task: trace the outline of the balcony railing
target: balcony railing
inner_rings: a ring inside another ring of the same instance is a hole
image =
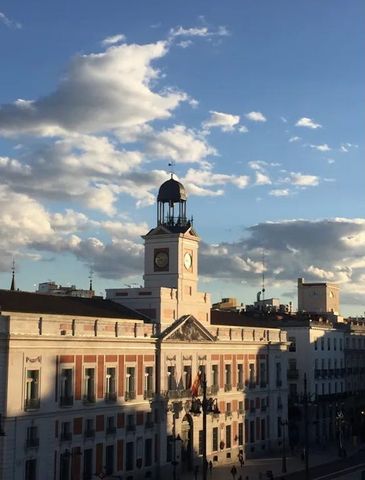
[[[129,432],[135,432],[136,430],[136,425],[134,424],[130,424],[126,426],[126,431]]]
[[[151,389],[149,389],[144,391],[144,398],[145,400],[150,399],[154,397],[154,391]]]
[[[130,401],[135,399],[136,397],[136,392],[134,391],[126,391],[125,394],[125,401]]]
[[[320,378],[321,374],[321,370],[317,369],[315,369],[315,373],[314,375],[316,379]]]
[[[115,392],[106,392],[105,395],[105,402],[110,403],[115,403],[117,400],[117,393]]]
[[[94,404],[96,401],[96,399],[95,394],[91,394],[91,393],[83,396],[83,404],[86,405]]]
[[[280,380],[276,380],[276,386],[277,388],[281,388],[282,386],[282,381]]]
[[[61,442],[71,441],[72,439],[72,432],[61,432],[61,434],[60,438]]]
[[[39,438],[35,437],[33,438],[27,438],[25,442],[25,447],[28,449],[34,448],[38,448],[39,446]]]
[[[241,391],[244,390],[245,386],[243,382],[238,382],[237,385],[237,391]]]
[[[293,369],[287,369],[287,378],[290,380],[297,380],[299,377],[299,373],[298,369],[291,368]]]
[[[63,407],[72,406],[73,404],[74,399],[73,396],[61,396],[60,399],[60,406]]]
[[[95,430],[93,429],[86,429],[84,433],[84,437],[87,438],[94,438],[95,436]]]
[[[232,411],[226,411],[225,414],[225,418],[228,419],[232,418]]]
[[[207,394],[210,395],[216,395],[219,391],[219,385],[215,384],[213,385],[212,385],[208,387],[207,388]]]
[[[106,429],[106,434],[108,435],[112,435],[116,434],[117,428],[116,430],[116,426],[107,426]]]
[[[154,426],[154,425],[153,421],[146,421],[145,424],[145,429],[148,430],[153,428]]]
[[[224,386],[224,391],[227,392],[231,391],[232,389],[232,384],[228,383],[227,382]]]
[[[255,389],[256,387],[256,382],[252,381],[246,381],[245,383],[246,387],[248,387],[250,389]]]
[[[25,400],[25,407],[24,407],[26,411],[31,410],[35,410],[40,408],[40,399],[38,398],[30,398],[26,399]]]

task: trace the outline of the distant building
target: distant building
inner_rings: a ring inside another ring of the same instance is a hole
[[[319,313],[317,314],[330,313],[335,315],[339,315],[340,305],[339,287],[335,284],[326,282],[320,283],[304,283],[304,278],[298,278],[298,311],[300,312]]]
[[[236,310],[242,308],[242,306],[238,306],[237,303],[237,299],[233,297],[229,297],[231,298],[222,298],[220,302],[215,303],[212,305],[212,309],[223,310]]]
[[[88,289],[79,289],[74,285],[68,286],[64,286],[57,284],[53,281],[44,282],[39,284],[36,293],[41,294],[63,296],[68,296],[86,298],[90,298],[94,297],[95,293],[92,288]]]

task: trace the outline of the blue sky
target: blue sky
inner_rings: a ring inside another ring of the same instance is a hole
[[[18,287],[33,290],[33,285],[47,280],[86,286],[89,268],[93,268],[97,293],[107,288],[141,281],[143,252],[140,237],[155,221],[155,197],[159,185],[168,177],[168,162],[175,161],[175,173],[188,189],[190,214],[201,237],[201,288],[212,292],[214,300],[222,296],[237,296],[239,300],[250,304],[261,285],[263,249],[266,259],[267,295],[281,297],[283,301],[296,300],[296,280],[299,275],[308,280],[337,282],[341,285],[343,313],[358,314],[365,312],[365,240],[364,199],[365,63],[363,59],[365,8],[363,1],[289,1],[173,2],[100,2],[88,0],[55,5],[44,1],[4,1],[0,9],[0,52],[2,64],[0,82],[0,221],[1,231],[0,281],[3,287],[8,287],[12,257],[16,258]]]

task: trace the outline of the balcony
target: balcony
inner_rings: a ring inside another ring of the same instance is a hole
[[[153,421],[146,421],[145,424],[145,430],[148,430],[153,429],[154,425]]]
[[[319,379],[321,376],[321,371],[319,369],[315,369],[315,374],[314,372],[315,379]]]
[[[247,387],[252,390],[253,389],[257,388],[256,387],[256,383],[255,382],[251,380],[252,381],[246,381],[245,383],[246,387]]]
[[[231,419],[232,417],[232,411],[226,411],[225,414],[225,419]]]
[[[30,437],[32,438],[27,438],[25,442],[25,448],[28,449],[35,449],[39,447],[39,438],[35,437]]]
[[[152,399],[154,396],[154,392],[151,388],[151,390],[145,390],[144,393],[144,399],[147,400]]]
[[[40,399],[38,398],[28,398],[30,399],[25,399],[25,405],[24,407],[26,411],[31,410],[35,410],[40,408]]]
[[[216,395],[219,391],[219,385],[215,384],[210,386],[207,389],[207,394],[210,395]]]
[[[292,368],[287,370],[287,376],[288,380],[297,380],[299,377],[299,373],[298,369],[297,369]]]
[[[245,387],[244,383],[242,382],[238,382],[237,385],[237,391],[243,391]]]
[[[329,368],[328,373],[329,378],[332,378],[334,375],[334,369],[330,369]]]
[[[68,396],[61,396],[60,399],[60,406],[63,407],[68,407],[73,405],[74,397],[73,399],[73,396],[66,395]]]
[[[86,439],[91,439],[95,437],[95,430],[93,429],[86,429],[84,433],[85,440]]]
[[[60,439],[61,442],[68,442],[72,441],[72,432],[61,432]]]
[[[323,378],[327,378],[328,374],[328,370],[326,369],[322,369],[321,372],[321,377]]]
[[[95,394],[89,393],[90,394],[85,394],[83,397],[83,403],[84,405],[88,405],[95,404],[96,400]]]
[[[108,403],[115,403],[117,400],[117,393],[115,392],[106,392],[105,395],[105,402]]]
[[[224,391],[226,392],[230,392],[232,389],[232,384],[230,383],[226,383],[224,386]]]
[[[125,401],[130,401],[136,399],[136,392],[134,391],[126,391],[125,394]]]
[[[135,432],[136,430],[136,425],[134,424],[130,424],[126,426],[126,431],[129,432]]]
[[[117,429],[116,428],[115,426],[107,426],[106,429],[106,434],[108,435],[112,435],[116,434]]]

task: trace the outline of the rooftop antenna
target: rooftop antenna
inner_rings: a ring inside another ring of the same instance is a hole
[[[12,274],[12,278],[10,290],[13,291],[15,291],[15,261],[13,257],[12,266],[12,270],[11,268]]]
[[[89,273],[89,291],[92,291],[93,289],[93,273],[94,273],[92,269],[93,268],[90,268]]]
[[[174,168],[176,164],[176,162],[174,161],[172,161],[168,163],[168,167],[170,167],[169,172],[171,176],[171,180],[172,179],[174,174],[175,174],[175,168]]]
[[[262,287],[261,291],[262,293],[262,300],[265,300],[265,252],[263,248],[262,255]]]

